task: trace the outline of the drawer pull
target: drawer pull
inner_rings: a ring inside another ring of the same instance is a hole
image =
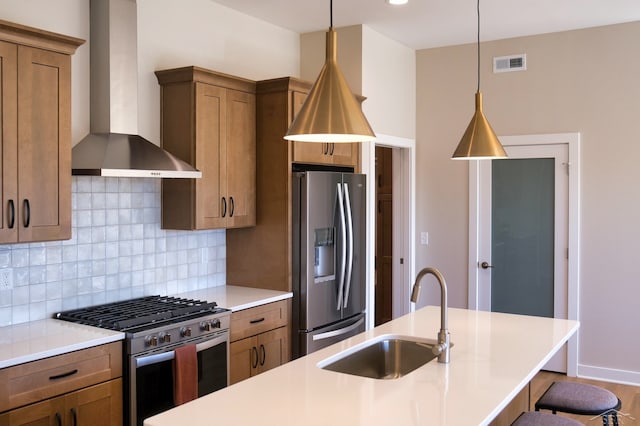
[[[60,413],[56,412],[55,416],[56,420],[56,425],[58,426],[62,426],[62,419]]]
[[[256,324],[264,321],[265,320],[264,316],[263,318],[252,320],[251,319],[250,324]]]
[[[75,369],[74,370],[64,373],[57,375],[51,376],[50,375],[49,380],[55,380],[71,376],[79,372],[77,371],[79,370]]]

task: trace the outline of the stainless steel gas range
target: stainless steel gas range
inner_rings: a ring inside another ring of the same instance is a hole
[[[140,298],[56,313],[57,319],[125,332],[124,354],[124,425],[142,425],[145,418],[174,407],[174,386],[173,365],[176,348],[188,345],[195,345],[198,367],[198,397],[228,386],[230,310],[218,307],[216,303],[175,297],[149,296]]]

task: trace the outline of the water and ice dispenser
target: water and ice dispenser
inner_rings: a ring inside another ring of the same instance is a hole
[[[315,283],[333,280],[335,279],[335,251],[334,228],[321,228],[314,231],[315,236],[314,249],[314,279]]]

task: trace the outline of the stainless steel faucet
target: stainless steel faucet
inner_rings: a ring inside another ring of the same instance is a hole
[[[449,363],[450,359],[449,350],[450,352],[450,336],[448,330],[447,296],[447,288],[445,280],[442,274],[435,268],[428,267],[422,269],[418,274],[415,281],[411,296],[411,300],[413,303],[417,303],[421,287],[420,282],[424,275],[431,274],[435,276],[439,283],[441,291],[441,326],[438,335],[438,344],[432,348],[433,354],[438,356],[438,362],[443,363]]]

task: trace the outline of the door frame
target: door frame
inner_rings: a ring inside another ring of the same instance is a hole
[[[392,255],[395,261],[402,258],[404,262],[404,268],[397,268],[394,261],[393,276],[393,319],[411,312],[410,293],[413,277],[415,273],[415,251],[413,235],[415,234],[415,174],[416,154],[415,139],[411,139],[377,133],[375,142],[361,144],[361,160],[362,168],[361,172],[367,175],[367,233],[368,237],[367,246],[367,302],[367,330],[375,327],[375,266],[373,260],[375,256],[375,212],[376,208],[375,195],[375,159],[375,146],[381,146],[400,149],[394,152],[393,167],[393,192],[394,196],[393,219],[393,242]],[[401,155],[395,155],[397,151]],[[402,285],[396,285],[400,281]]]
[[[580,203],[580,133],[558,133],[551,134],[504,136],[499,137],[500,142],[505,146],[536,145],[564,144],[568,145],[568,169],[569,173],[568,204],[568,283],[567,306],[567,318],[571,320],[579,320],[579,276],[580,248],[579,241],[580,217],[579,213]],[[478,272],[480,230],[479,221],[480,201],[479,196],[480,172],[479,161],[469,161],[469,219],[468,288],[468,309],[478,310],[479,277]],[[578,356],[578,332],[569,341],[567,347],[567,375],[573,377],[577,376]]]

